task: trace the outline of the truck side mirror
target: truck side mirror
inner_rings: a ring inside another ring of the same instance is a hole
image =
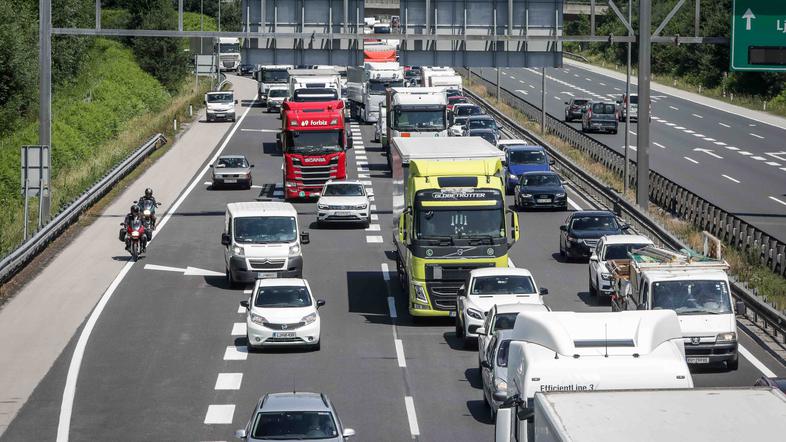
[[[534,409],[526,407],[522,407],[518,409],[517,416],[518,420],[523,421],[532,419],[534,416]]]
[[[735,310],[737,315],[745,316],[747,313],[747,307],[743,301],[737,301],[735,304]]]
[[[301,231],[300,236],[300,242],[303,244],[309,244],[310,242],[310,236],[309,232],[303,231]]]
[[[238,100],[234,100],[234,103],[237,104],[238,104]]]
[[[508,393],[496,391],[493,395],[493,399],[497,401],[501,402],[499,408],[504,409],[511,408],[517,405],[520,401],[518,394],[508,397],[507,394]]]
[[[225,246],[229,246],[231,244],[231,240],[229,235],[226,233],[222,233],[221,238],[221,244]]]

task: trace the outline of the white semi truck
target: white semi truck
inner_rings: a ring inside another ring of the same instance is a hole
[[[608,261],[608,265],[612,279],[611,310],[674,310],[678,316],[685,344],[687,363],[707,366],[724,364],[728,370],[736,370],[738,366],[738,343],[735,312],[742,315],[745,311],[745,304],[733,301],[727,272],[729,265],[725,261],[709,259],[705,257],[674,252],[652,246],[629,252],[629,259]]]
[[[378,121],[380,103],[385,101],[386,87],[403,87],[404,72],[398,62],[367,62],[361,67],[349,67],[347,71],[347,78],[348,98],[351,116],[370,123]]]
[[[289,70],[294,67],[291,65],[262,65],[257,72],[258,92],[263,105],[267,105],[268,92],[272,85],[281,85],[288,86],[289,78]]]
[[[462,77],[458,75],[452,67],[422,67],[422,86],[427,87],[441,87],[448,89],[463,90]]]
[[[657,311],[635,311],[619,313],[521,312],[516,318],[512,340],[508,352],[507,392],[495,392],[494,399],[502,403],[496,418],[495,442],[532,441],[531,411],[536,394],[561,391],[582,392],[602,390],[653,389],[674,389],[693,388],[693,382],[686,362],[680,327],[675,312],[667,310]],[[604,411],[614,414],[617,419],[627,419],[627,410],[604,407]]]
[[[240,42],[240,38],[231,38],[221,37],[218,42],[214,44],[214,56],[219,58],[218,64],[221,71],[234,71],[238,69],[241,63]]]
[[[316,96],[320,95],[324,97],[315,101],[326,101],[332,99],[340,99],[342,90],[340,73],[336,69],[289,69],[289,83],[290,99],[294,101],[312,101],[309,99],[299,99],[307,94]],[[333,98],[328,97],[327,95],[333,95]]]
[[[533,407],[526,412],[533,414],[534,430],[529,442],[624,442],[701,441],[724,442],[782,440],[786,434],[786,395],[773,387],[739,387],[735,388],[719,388],[574,392],[548,392],[535,394]]]
[[[390,141],[395,137],[413,138],[418,137],[448,137],[447,116],[447,107],[448,101],[444,88],[426,88],[422,87],[404,88],[395,87],[387,89],[386,106],[388,115],[387,120],[387,144],[382,146],[390,154]]]

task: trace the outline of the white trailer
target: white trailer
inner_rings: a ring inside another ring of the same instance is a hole
[[[442,87],[446,89],[450,89],[463,90],[463,86],[462,77],[458,75],[452,67],[422,67],[422,75],[421,79],[423,87]]]
[[[686,362],[679,323],[673,310],[656,311],[636,311],[617,313],[535,312],[522,312],[517,316],[508,355],[508,392],[496,394],[494,399],[503,403],[496,420],[496,442],[525,441],[532,440],[531,410],[536,393],[565,391],[582,392],[601,390],[692,388],[693,382]],[[623,420],[626,410],[604,407],[604,411],[611,412]]]
[[[342,90],[340,73],[336,70],[332,69],[291,69],[288,71],[289,75],[289,81],[290,99],[296,99],[296,92],[306,89],[311,89],[322,93],[327,90],[335,93],[335,99],[340,99]]]
[[[386,107],[388,114],[387,122],[388,144],[383,146],[389,153],[389,142],[395,137],[413,138],[418,137],[448,137],[447,118],[447,98],[444,88],[425,88],[421,87],[407,88],[396,88],[387,89]]]
[[[367,62],[361,67],[349,67],[347,71],[347,95],[351,116],[370,123],[378,121],[380,104],[385,101],[386,87],[402,87],[404,75],[403,70],[398,62]]]
[[[685,390],[634,390],[609,392],[601,391],[577,393],[573,392],[551,392],[534,395],[534,442],[621,442],[702,441],[723,442],[783,440],[786,433],[786,395],[772,387],[744,387],[740,388],[708,388]]]

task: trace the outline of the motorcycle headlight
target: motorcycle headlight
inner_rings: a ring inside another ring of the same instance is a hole
[[[289,247],[289,255],[292,256],[296,256],[300,254],[301,250],[300,246],[299,244],[295,244]]]
[[[726,333],[722,333],[717,335],[716,339],[716,343],[732,343],[737,341],[737,337],[735,332],[728,332]]]
[[[319,203],[318,206],[319,209],[326,210],[330,207],[326,204]]]
[[[415,290],[415,296],[416,300],[417,300],[424,303],[428,303],[428,300],[425,291],[424,287],[420,285],[414,284],[413,286]]]
[[[467,315],[475,319],[479,320],[483,320],[485,318],[484,317],[483,313],[477,310],[472,308],[468,308],[466,314],[467,312]]]
[[[233,245],[232,250],[235,255],[240,255],[240,256],[244,255],[244,248],[240,246],[234,246]]]
[[[250,313],[249,317],[252,322],[261,325],[266,322],[267,322],[266,318],[263,317],[254,313]]]
[[[317,318],[317,313],[315,312],[305,316],[300,320],[303,322],[307,325],[315,322]]]
[[[497,392],[507,392],[507,382],[504,380],[499,378],[495,378],[494,381],[494,386]]]
[[[139,237],[140,234],[139,231],[132,231],[131,234],[132,237],[135,238]]]
[[[143,212],[144,216],[149,216],[151,215],[151,211],[149,210],[144,210]]]

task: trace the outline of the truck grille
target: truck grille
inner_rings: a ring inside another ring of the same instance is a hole
[[[298,158],[292,158],[295,179],[303,184],[303,186],[312,187],[320,187],[329,180],[337,177],[339,157],[333,157],[327,165],[313,165],[305,164]]]
[[[433,307],[438,310],[455,310],[456,306],[456,295],[460,287],[464,282],[470,271],[479,268],[493,267],[494,263],[477,263],[473,264],[447,265],[427,264],[425,269],[426,273],[426,288],[431,299]]]
[[[460,281],[458,282],[426,282],[426,288],[431,299],[432,305],[436,310],[456,310],[456,293],[464,281]]]
[[[284,268],[286,263],[286,259],[249,259],[249,265],[251,269],[258,270],[276,270]]]

